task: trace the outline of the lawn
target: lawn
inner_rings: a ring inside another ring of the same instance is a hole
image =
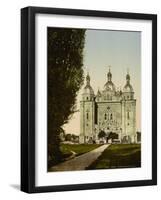
[[[66,160],[74,158],[75,156],[79,156],[80,155],[88,152],[95,149],[96,148],[102,145],[98,144],[63,144],[63,142],[60,146],[61,152],[62,152],[62,156],[60,160],[56,162],[53,160],[48,161],[48,171],[50,171],[50,167],[51,167],[62,162],[66,161]]]
[[[113,144],[109,146],[102,154],[92,165],[87,168],[90,169],[106,169],[123,168],[128,168],[137,167],[141,167],[141,145],[139,144]]]
[[[63,157],[68,157],[73,154],[71,153],[74,152],[75,152],[77,157],[79,155],[80,155],[95,149],[96,148],[100,146],[100,144],[61,144],[61,150],[63,154]]]

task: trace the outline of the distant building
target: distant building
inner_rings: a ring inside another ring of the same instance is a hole
[[[80,132],[79,143],[91,143],[91,141],[99,143],[99,139],[98,135],[101,130],[105,132],[107,138],[110,133],[116,133],[120,142],[125,143],[132,143],[136,142],[136,100],[134,97],[134,91],[132,86],[130,83],[130,76],[127,72],[126,78],[126,82],[124,87],[122,91],[117,89],[112,81],[112,74],[109,68],[109,72],[107,74],[107,81],[104,86],[103,90],[98,90],[97,94],[95,95],[91,85],[90,84],[90,77],[87,73],[86,80],[86,85],[83,92],[82,96],[82,100],[80,102]]]

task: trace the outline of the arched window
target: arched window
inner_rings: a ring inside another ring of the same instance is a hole
[[[88,111],[86,114],[86,119],[88,119],[89,118]]]
[[[112,113],[111,112],[110,118],[112,121],[113,117]]]
[[[104,118],[106,121],[107,117],[107,114],[105,113]]]
[[[88,100],[88,96],[86,99]]]
[[[130,115],[128,110],[127,115],[127,119],[130,119]]]

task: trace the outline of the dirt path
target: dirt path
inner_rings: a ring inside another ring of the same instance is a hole
[[[79,170],[83,170],[93,163],[102,153],[110,144],[105,144],[91,151],[74,158],[70,160],[64,162],[52,167],[50,170],[51,171],[70,171]]]

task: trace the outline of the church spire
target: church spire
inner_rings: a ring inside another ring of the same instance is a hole
[[[86,85],[90,86],[90,78],[89,73],[88,71],[86,78]]]
[[[130,80],[129,69],[127,69],[126,81],[128,85],[129,83],[130,85]]]
[[[99,88],[98,87],[97,96],[101,96],[101,93]]]
[[[126,79],[126,83],[123,89],[123,92],[126,93],[132,93],[133,92],[133,88],[131,84],[130,83],[130,79],[129,70],[127,70]],[[129,94],[127,97],[128,99]],[[133,98],[133,97],[132,96],[132,98]]]
[[[109,71],[107,75],[108,82],[111,82],[112,80],[112,74],[110,70],[111,66],[107,66],[109,67]]]

